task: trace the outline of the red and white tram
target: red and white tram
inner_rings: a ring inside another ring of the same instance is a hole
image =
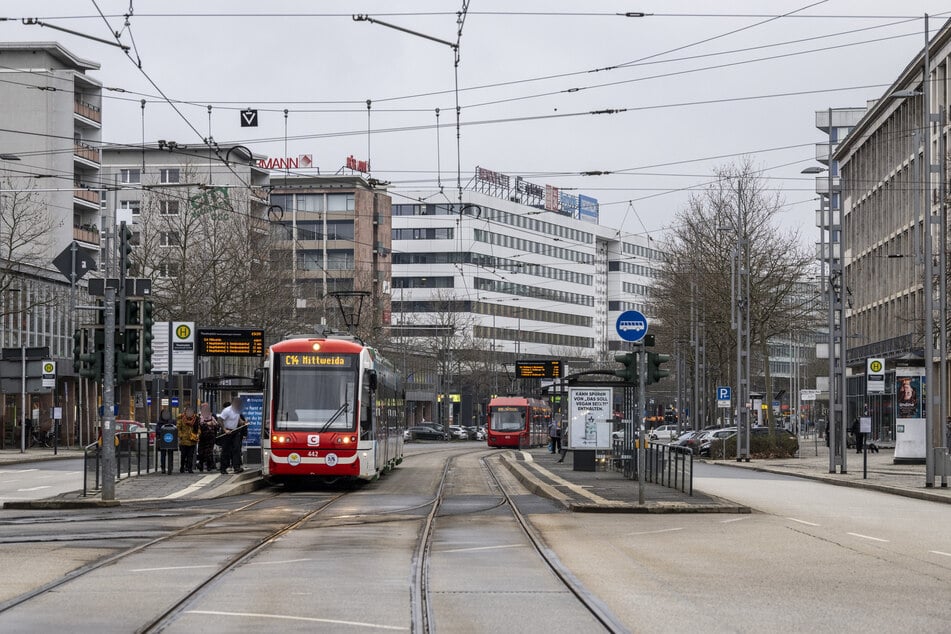
[[[262,423],[263,476],[269,481],[284,482],[308,478],[316,478],[331,481],[342,478],[372,480],[400,464],[403,458],[403,417],[404,389],[398,373],[376,350],[353,338],[329,335],[285,340],[269,348],[266,363],[265,404]]]
[[[510,447],[521,448],[546,445],[549,441],[548,426],[551,420],[551,409],[543,400],[518,397],[498,397],[491,400],[488,406],[487,443],[489,447]]]

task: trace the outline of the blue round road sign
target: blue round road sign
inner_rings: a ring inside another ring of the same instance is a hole
[[[636,342],[642,340],[648,332],[648,323],[647,319],[641,312],[634,310],[629,310],[620,314],[616,322],[616,330],[621,339],[630,342]]]

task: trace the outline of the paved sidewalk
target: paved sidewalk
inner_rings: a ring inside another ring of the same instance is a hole
[[[749,462],[724,461],[706,459],[710,463],[745,468],[812,479],[836,485],[857,487],[926,500],[951,503],[951,488],[941,486],[940,477],[936,478],[934,488],[926,488],[925,464],[894,464],[894,448],[881,446],[879,453],[868,453],[867,477],[863,477],[863,455],[851,448],[846,455],[846,473],[829,473],[829,451],[821,438],[816,444],[814,437],[801,440],[799,456],[787,459],[753,460]]]
[[[750,509],[694,490],[692,495],[657,484],[644,482],[645,504],[639,504],[639,485],[637,481],[624,478],[621,473],[609,470],[597,471],[573,471],[571,451],[562,464],[557,461],[560,455],[549,453],[545,447],[527,450],[499,452],[502,462],[529,491],[561,503],[566,509],[577,512],[639,513],[749,513]]]
[[[91,492],[84,498],[81,489],[49,498],[5,502],[3,508],[62,509],[79,508],[93,506],[114,506],[125,503],[168,500],[199,500],[241,494],[267,486],[261,478],[259,465],[245,465],[244,473],[223,475],[218,472],[189,474],[176,471],[169,475],[154,471],[147,473],[135,474],[127,476],[116,482],[116,500],[103,502],[99,492]],[[0,450],[0,466],[69,459],[82,459],[84,454],[81,448],[58,448],[56,455],[50,448],[31,448],[23,453],[16,449]]]

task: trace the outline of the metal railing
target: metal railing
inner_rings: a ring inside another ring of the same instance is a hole
[[[693,492],[693,453],[690,448],[654,443],[649,443],[645,449],[645,481],[682,491],[690,496]],[[626,447],[623,440],[618,439],[613,441],[613,457],[611,464],[626,477],[633,480],[637,479],[637,466],[639,451],[634,447]]]
[[[149,439],[150,432],[146,431],[139,432],[116,432],[116,468],[115,479],[119,480],[144,473],[148,473],[157,469],[157,462],[154,444],[150,444]],[[102,475],[101,445],[97,442],[84,446],[83,493],[84,497],[101,489],[103,474]]]

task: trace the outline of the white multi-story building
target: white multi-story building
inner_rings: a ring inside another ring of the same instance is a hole
[[[392,294],[394,335],[412,346],[429,337],[445,336],[445,344],[484,352],[503,383],[495,382],[489,389],[508,390],[504,372],[513,373],[515,360],[559,359],[574,367],[611,359],[610,351],[622,347],[614,326],[619,313],[633,308],[645,312],[652,281],[662,256],[645,236],[623,234],[620,230],[598,224],[597,200],[582,196],[569,196],[480,168],[476,180],[476,191],[464,190],[460,204],[456,190],[393,193]],[[459,385],[450,377],[443,378],[451,384]]]
[[[5,395],[1,444],[9,442],[13,423],[38,411],[41,419],[33,422],[45,430],[50,424],[48,413],[54,402],[64,409],[62,441],[74,442],[76,384],[72,366],[73,330],[81,320],[73,306],[82,302],[83,274],[98,261],[100,240],[99,223],[100,195],[101,83],[88,74],[100,64],[80,58],[55,42],[0,42],[0,111],[4,114],[0,138],[0,212],[4,234],[0,254],[0,287],[3,291],[0,345],[7,348],[48,348],[48,355],[57,362],[58,383],[52,390],[40,388],[38,376],[25,387],[30,397],[23,396],[18,370],[15,380],[4,379],[2,386]],[[76,280],[76,293],[70,291],[72,281]]]

